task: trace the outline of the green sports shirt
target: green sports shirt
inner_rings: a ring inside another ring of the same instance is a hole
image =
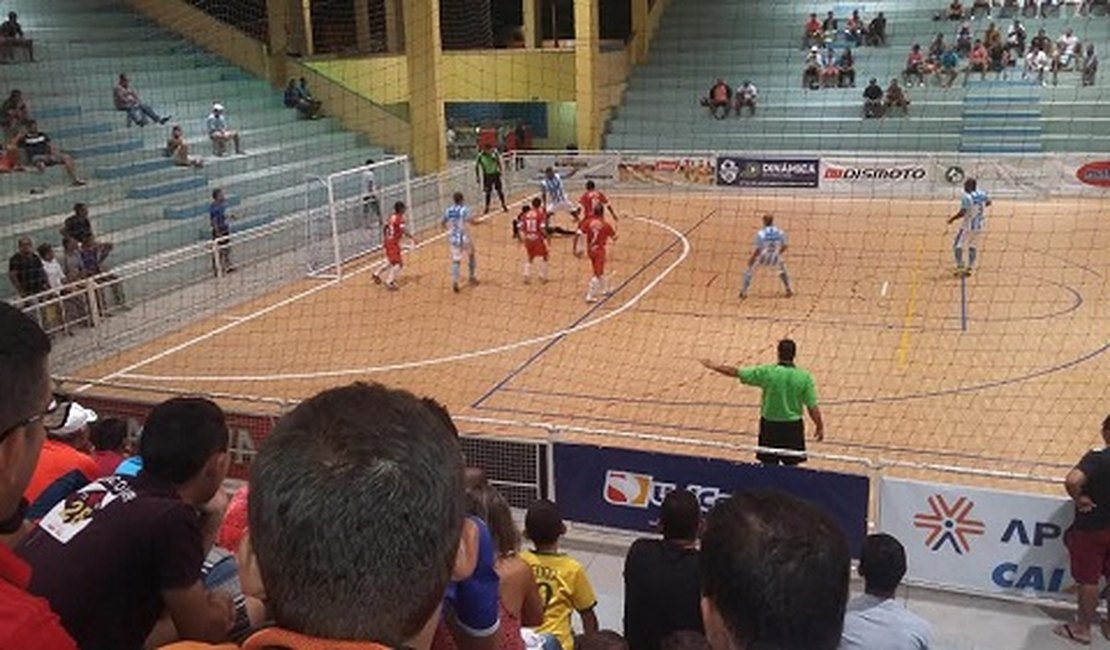
[[[737,368],[737,375],[742,384],[762,387],[761,416],[768,421],[783,422],[790,422],[802,419],[804,407],[816,407],[818,398],[813,379],[808,372],[792,365],[770,364],[748,368]]]
[[[483,175],[489,176],[500,173],[501,169],[500,157],[494,153],[480,152],[477,158],[477,165],[481,168]]]

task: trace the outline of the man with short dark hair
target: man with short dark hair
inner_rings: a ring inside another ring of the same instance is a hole
[[[771,491],[748,491],[718,502],[708,517],[699,557],[703,595],[701,606],[708,639],[714,650],[751,650],[770,648],[777,650],[835,650],[840,640],[848,592],[850,559],[845,535],[830,516],[810,503],[784,493]]]
[[[136,90],[132,87],[126,74],[120,73],[117,84],[113,87],[113,102],[116,110],[128,113],[126,124],[128,128],[134,124],[144,128],[148,123],[148,119],[163,125],[173,118],[169,115],[159,116],[157,112],[147,104],[143,102]]]
[[[0,58],[8,62],[14,58],[14,48],[19,47],[25,49],[28,53],[29,62],[34,62],[33,40],[25,37],[16,12],[9,12],[7,21],[0,25]]]
[[[865,594],[848,603],[839,650],[929,650],[932,632],[928,622],[909,611],[896,600],[896,591],[906,572],[907,563],[904,546],[895,538],[887,534],[872,534],[867,537],[862,547],[858,570],[865,583]]]
[[[20,297],[31,296],[45,291],[49,288],[46,275],[41,258],[36,254],[32,239],[27,236],[21,236],[17,243],[17,251],[9,260],[8,278]]]
[[[475,167],[477,180],[483,189],[485,200],[484,214],[489,214],[492,191],[496,190],[503,212],[508,211],[505,199],[502,181],[503,162],[501,154],[488,142],[483,145],[477,157]]]
[[[701,590],[698,569],[697,537],[700,531],[701,511],[697,498],[690,491],[678,489],[671,492],[664,498],[661,515],[662,540],[643,538],[636,540],[629,549],[624,566],[624,635],[631,650],[660,650],[661,640],[674,632],[683,631],[703,632],[700,605]]]
[[[136,479],[114,476],[98,479],[55,505],[16,550],[35,570],[29,589],[47,599],[82,648],[140,649],[164,610],[169,614],[181,638],[214,642],[224,640],[232,622],[230,597],[205,591],[200,577],[206,551],[199,509],[215,496],[227,474],[229,433],[223,412],[213,402],[200,398],[174,398],[155,407],[146,420],[139,447],[145,468]]]
[[[465,518],[462,459],[453,425],[445,409],[434,401],[380,385],[359,383],[323,392],[303,402],[280,420],[252,465],[249,505],[249,534],[276,627],[260,631],[247,641],[247,647],[315,648],[336,647],[341,639],[353,647],[429,648],[449,580],[466,578],[474,571],[478,549],[478,531],[475,523]]]
[[[778,363],[746,368],[703,360],[702,364],[707,368],[725,376],[737,378],[744,384],[762,388],[761,411],[758,443],[760,447],[789,450],[797,453],[787,454],[760,451],[755,456],[761,463],[773,465],[795,465],[805,462],[805,441],[802,411],[804,406],[815,426],[814,438],[821,442],[824,438],[824,425],[822,415],[817,403],[817,395],[812,376],[806,371],[795,366],[796,344],[792,339],[782,339],[777,345]]]
[[[68,154],[55,150],[50,138],[46,133],[39,131],[36,121],[30,120],[27,124],[24,133],[17,139],[17,144],[23,151],[29,162],[40,172],[44,172],[48,167],[62,165],[74,186],[82,186],[87,183],[79,177],[74,159]]]
[[[96,240],[89,215],[89,209],[87,203],[79,202],[74,205],[74,213],[65,219],[63,226],[60,232],[63,238],[70,237],[84,246],[93,246],[97,252],[98,264],[108,257],[114,248],[113,244],[109,242],[103,242]]]
[[[230,221],[236,218],[228,212],[230,205],[222,189],[218,188],[212,191],[212,202],[209,208],[211,234],[215,247],[213,258],[213,274],[218,277],[236,270],[232,263],[230,247]]]
[[[44,423],[50,421],[56,403],[52,400],[48,361],[50,340],[37,323],[14,307],[0,300],[0,535],[9,536],[22,531],[27,504],[23,493],[34,471],[46,434]],[[4,542],[0,542],[0,650],[75,650],[76,646],[46,601],[27,592],[32,576],[31,569]]]
[[[1091,626],[1099,620],[1097,610],[1100,591],[1099,583],[1103,577],[1110,578],[1110,416],[1106,416],[1101,425],[1102,448],[1087,452],[1065,478],[1065,488],[1075,505],[1074,522],[1063,537],[1069,553],[1072,578],[1077,584],[1078,613],[1076,621],[1062,624],[1053,629],[1056,634],[1069,640],[1086,645],[1091,643]],[[1101,622],[1103,635],[1110,634],[1110,622]]]
[[[883,101],[884,94],[882,87],[878,84],[877,79],[872,78],[863,93],[864,100],[864,106],[863,113],[865,118],[881,118],[884,112]]]

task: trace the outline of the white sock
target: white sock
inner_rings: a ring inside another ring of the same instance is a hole
[[[542,260],[538,262],[539,271],[539,275],[541,279],[546,280],[548,276],[548,264],[546,260]]]
[[[531,275],[531,261],[526,259],[523,264],[523,275],[525,279],[529,279]]]
[[[390,265],[386,272],[386,282],[390,284],[394,283],[398,272],[400,268],[399,265]]]
[[[592,277],[589,282],[587,290],[586,298],[591,299],[595,298],[598,285],[598,280],[596,277]]]

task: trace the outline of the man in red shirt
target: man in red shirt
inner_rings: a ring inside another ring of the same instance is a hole
[[[56,504],[103,474],[90,454],[92,450],[90,439],[89,425],[97,421],[97,414],[76,402],[63,402],[58,405],[58,426],[47,427],[47,438],[30,482],[24,494],[29,503],[28,518],[34,520],[41,518]]]
[[[401,240],[407,237],[415,247],[416,239],[407,232],[405,218],[406,207],[403,202],[399,201],[394,204],[394,211],[383,227],[383,245],[386,255],[386,262],[372,274],[373,280],[378,284],[383,283],[382,272],[386,274],[385,283],[388,290],[397,290],[396,278],[403,265]]]
[[[540,261],[538,265],[540,281],[545,284],[548,280],[548,265],[549,252],[547,244],[548,235],[545,227],[547,218],[541,198],[537,197],[532,200],[532,209],[521,214],[518,218],[518,232],[524,247],[526,254],[523,271],[525,285],[531,282],[531,263],[538,258]]]
[[[605,221],[605,206],[599,203],[594,206],[593,214],[582,221],[579,225],[579,231],[576,235],[574,242],[574,251],[576,256],[581,257],[583,253],[580,247],[580,240],[584,237],[586,241],[586,252],[591,260],[593,275],[589,283],[585,300],[589,303],[597,302],[599,292],[605,295],[612,293],[606,282],[605,273],[606,249],[609,240],[617,240],[617,235],[611,224]]]
[[[7,538],[0,542],[0,650],[20,650],[28,647],[37,650],[75,650],[76,645],[45,601],[26,592],[32,576],[30,567],[13,553],[7,541],[15,542],[10,536],[22,530],[27,502],[21,498],[36,465],[46,434],[44,422],[51,417],[53,403],[48,369],[49,339],[34,321],[7,303],[0,302],[0,535]]]
[[[612,207],[606,195],[602,192],[596,189],[596,183],[590,179],[586,184],[586,190],[579,199],[579,203],[582,209],[582,214],[589,215],[593,215],[595,205],[603,205],[616,222],[620,220]]]

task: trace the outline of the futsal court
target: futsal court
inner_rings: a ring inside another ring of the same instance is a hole
[[[571,255],[571,238],[552,239],[550,283],[522,283],[522,250],[510,232],[515,209],[474,226],[480,285],[451,290],[447,246],[437,231],[417,232],[421,244],[408,253],[399,291],[390,293],[372,282],[376,256],[351,261],[339,281],[305,279],[75,373],[85,380],[228,395],[303,398],[329,386],[358,380],[387,382],[444,401],[454,415],[504,422],[462,426],[515,437],[544,435],[535,422],[593,430],[582,439],[598,444],[669,449],[671,439],[755,444],[760,392],[703,369],[701,357],[741,364],[772,363],[777,340],[789,336],[799,343],[798,364],[814,373],[826,422],[826,442],[808,444],[814,454],[929,464],[931,469],[900,469],[900,475],[941,479],[937,466],[1056,476],[1096,442],[1110,392],[1110,327],[1105,260],[1110,258],[1109,227],[1094,201],[994,201],[977,271],[965,282],[953,276],[951,201],[852,200],[815,196],[742,196],[706,192],[677,194],[613,193],[619,239],[610,249],[611,297],[591,305],[583,301],[590,263]],[[787,299],[772,269],[760,269],[747,301],[737,299],[740,281],[762,213],[771,213],[790,238],[785,257],[797,296]],[[750,459],[747,451],[694,446],[695,453]],[[813,458],[810,467],[850,468],[835,458]],[[1015,486],[1017,482],[963,475],[960,481]]]

